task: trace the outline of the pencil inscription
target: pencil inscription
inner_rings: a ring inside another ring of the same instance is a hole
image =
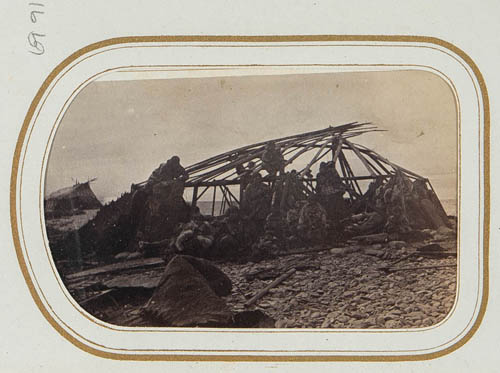
[[[40,55],[44,54],[45,50],[44,44],[39,40],[47,35],[40,33],[37,29],[29,32],[27,39],[28,39],[29,46],[28,51],[33,54]],[[33,25],[37,24],[41,15],[45,14],[44,9],[44,4],[38,3],[29,3],[30,13],[30,20]]]

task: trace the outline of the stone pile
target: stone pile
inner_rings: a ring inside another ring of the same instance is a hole
[[[166,265],[160,258],[140,259],[96,268],[65,276],[65,282],[72,295],[90,313],[103,320],[116,325],[139,326],[194,326],[286,328],[326,328],[363,329],[420,328],[432,326],[445,319],[453,308],[457,290],[457,245],[454,231],[429,231],[431,239],[419,242],[392,241],[368,245],[354,245],[308,249],[253,263],[216,263],[187,256],[177,256]],[[271,288],[249,306],[244,305],[274,281],[291,271],[291,275]]]
[[[284,273],[287,268],[300,265],[304,267],[267,294],[254,305],[254,309],[260,309],[277,321],[275,326],[279,328],[417,328],[430,326],[442,321],[452,309],[456,294],[456,260],[453,256],[439,259],[427,258],[415,255],[399,263],[394,267],[407,267],[450,266],[429,269],[396,271],[391,274],[379,269],[390,266],[397,258],[404,258],[415,249],[392,244],[400,249],[388,247],[371,249],[335,248],[312,254],[293,255],[253,264],[219,266],[233,282],[232,296],[226,297],[226,301],[233,310],[240,311],[244,309],[243,303],[272,281],[272,273]],[[368,255],[364,252],[378,250],[386,254],[378,256]],[[248,274],[261,272],[249,282]],[[265,272],[270,273],[270,278],[266,279]]]

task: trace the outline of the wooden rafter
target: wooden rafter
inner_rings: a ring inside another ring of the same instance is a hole
[[[212,214],[214,211],[217,195],[217,188],[221,189],[223,204],[220,209],[225,209],[225,203],[240,203],[228,187],[241,185],[241,175],[236,171],[236,167],[246,166],[245,172],[260,172],[264,170],[262,156],[268,143],[272,142],[279,148],[284,159],[284,167],[299,163],[307,165],[297,172],[306,189],[310,192],[315,191],[316,179],[306,176],[307,172],[324,157],[331,153],[334,167],[339,163],[341,176],[345,184],[351,200],[357,200],[363,193],[358,181],[367,180],[373,180],[379,177],[386,178],[391,177],[399,171],[409,178],[427,180],[417,174],[390,161],[374,151],[364,146],[351,142],[352,138],[368,132],[380,131],[370,123],[352,123],[265,141],[231,150],[186,167],[189,176],[185,183],[185,188],[193,188],[192,202],[194,206],[209,189],[213,188],[212,204]],[[367,172],[362,171],[355,175],[345,153],[346,149],[350,151],[361,161]],[[263,173],[263,181],[272,185],[275,181],[276,176]],[[248,164],[251,160],[254,164],[252,168],[248,170]]]

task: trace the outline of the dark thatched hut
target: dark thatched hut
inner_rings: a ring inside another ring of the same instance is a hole
[[[77,183],[72,186],[60,189],[50,194],[45,200],[45,212],[49,214],[60,215],[70,214],[74,211],[79,210],[98,209],[102,207],[102,203],[99,201],[90,187],[91,180],[83,183]]]

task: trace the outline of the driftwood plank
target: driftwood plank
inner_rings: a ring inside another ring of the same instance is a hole
[[[71,274],[66,276],[66,280],[73,280],[89,276],[101,274],[106,273],[110,273],[117,272],[130,269],[156,266],[161,265],[165,263],[162,258],[144,258],[134,260],[107,265]]]
[[[329,250],[328,248],[324,247],[320,248],[316,248],[310,249],[299,250],[284,252],[277,254],[276,256],[280,257],[287,256],[304,254],[320,252]]]
[[[387,241],[389,237],[387,233],[380,233],[378,234],[364,235],[352,237],[351,240],[356,241],[360,241],[370,243],[378,243]]]
[[[249,307],[262,297],[267,294],[270,289],[278,285],[296,272],[296,268],[293,268],[288,271],[279,277],[260,291],[253,297],[245,303],[245,307]]]
[[[434,269],[450,267],[455,267],[458,265],[456,264],[448,264],[446,265],[437,265],[431,266],[411,267],[403,267],[393,268],[389,268],[385,271],[390,272],[394,272],[403,270],[408,271],[415,270],[430,269]]]

